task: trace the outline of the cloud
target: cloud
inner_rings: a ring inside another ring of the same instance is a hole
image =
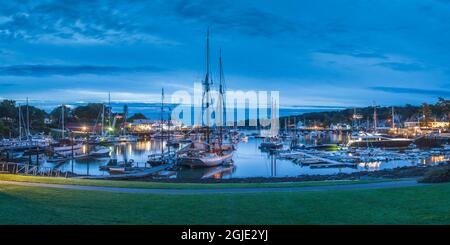
[[[12,83],[0,83],[0,87],[13,87],[17,85],[18,84]]]
[[[159,102],[161,95],[158,93],[145,93],[122,91],[114,91],[110,93],[112,101],[117,102]],[[74,89],[56,89],[49,92],[48,95],[51,97],[58,97],[58,94],[67,94],[71,96],[79,98],[80,100],[89,101],[96,101],[101,100],[106,101],[105,91],[94,90],[78,89]]]
[[[370,87],[371,90],[380,91],[389,93],[404,94],[419,94],[423,95],[442,96],[450,96],[450,91],[446,90],[441,90],[421,89],[414,88],[396,87],[390,87],[378,86],[376,87]]]
[[[100,75],[111,74],[134,73],[143,73],[156,72],[163,71],[163,69],[156,67],[151,66],[133,67],[107,66],[99,66],[83,65],[77,66],[55,65],[17,65],[15,66],[6,66],[0,67],[0,76],[43,76],[60,75],[67,76],[71,75],[88,74],[93,74]]]
[[[426,68],[422,65],[417,63],[410,63],[392,62],[382,62],[375,65],[398,71],[406,72],[413,71],[420,71],[425,69]]]
[[[9,16],[0,16],[0,24],[4,24],[7,23],[13,19]]]
[[[111,6],[102,1],[49,1],[17,3],[12,1],[3,4],[0,8],[0,40],[23,40],[34,43],[62,44],[81,44],[86,45],[142,42],[160,45],[173,45],[178,43],[164,38],[154,32],[150,32],[146,22],[140,23],[133,22],[139,15],[150,14],[145,12],[147,9],[135,9],[126,2],[120,2]],[[144,3],[137,6],[144,6]]]
[[[324,53],[338,55],[344,55],[351,56],[357,58],[370,58],[381,59],[385,59],[389,58],[386,55],[372,51],[363,51],[356,49],[352,47],[347,47],[349,48],[345,49],[341,47],[335,47],[332,49],[320,49],[315,52],[322,53]]]
[[[177,16],[185,19],[201,23],[212,25],[216,28],[233,29],[248,35],[267,36],[271,36],[285,32],[291,32],[296,30],[296,25],[280,16],[270,12],[257,9],[253,7],[244,7],[238,8],[224,1],[204,1],[206,0],[194,1],[181,0],[174,6],[174,11]]]
[[[3,49],[0,49],[0,55],[5,56],[6,56],[11,54],[12,53],[8,51]]]
[[[49,0],[26,0],[22,1],[0,1],[0,83],[16,83],[15,87],[2,87],[0,95],[38,93],[43,98],[47,98],[46,92],[53,89],[114,90],[125,92],[138,92],[146,91],[157,93],[160,88],[191,86],[189,82],[202,80],[204,65],[204,36],[207,25],[212,26],[211,63],[213,76],[217,76],[217,56],[219,47],[224,50],[225,71],[228,87],[239,89],[277,89],[290,97],[289,104],[298,104],[307,99],[311,105],[321,98],[320,104],[353,103],[371,103],[372,99],[379,101],[411,101],[419,103],[432,97],[413,91],[413,96],[398,96],[402,91],[390,92],[366,89],[372,86],[391,86],[421,88],[445,88],[442,84],[449,81],[450,73],[446,69],[450,55],[448,45],[450,34],[445,30],[450,19],[449,6],[431,1],[412,0],[408,3],[383,0],[369,2],[352,0],[344,2],[325,0],[320,5],[311,0],[299,1],[211,1],[203,0],[141,1],[69,0],[65,1]],[[304,93],[299,91],[313,84],[317,85]],[[158,72],[159,67],[170,68],[169,72]],[[188,74],[174,75],[175,71],[187,71]],[[236,80],[232,77],[245,77],[249,79]],[[346,89],[337,93],[335,87]],[[138,67],[152,64],[158,67]],[[7,56],[1,49],[12,52]],[[74,94],[73,99],[80,95]]]

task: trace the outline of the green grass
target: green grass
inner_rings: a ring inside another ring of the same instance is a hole
[[[137,188],[151,188],[174,189],[187,189],[210,188],[232,188],[255,187],[299,187],[308,186],[331,185],[336,185],[368,183],[378,182],[387,181],[385,180],[357,180],[353,181],[349,180],[345,181],[320,181],[298,182],[263,183],[219,183],[215,184],[197,183],[175,183],[153,182],[127,181],[100,180],[78,179],[67,178],[45,177],[27,176],[7,174],[0,174],[0,180],[10,181],[27,182],[76,185],[91,186],[114,187]]]
[[[367,190],[273,193],[231,194],[187,195],[173,195],[103,192],[6,185],[0,185],[0,224],[450,224],[450,184],[437,184],[437,185],[387,189]]]

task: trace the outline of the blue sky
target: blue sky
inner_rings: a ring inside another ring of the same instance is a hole
[[[207,26],[211,27],[211,43],[212,69],[216,78],[219,47],[223,50],[224,68],[228,89],[257,90],[280,90],[281,106],[362,106],[374,103],[386,105],[418,104],[425,101],[434,102],[438,96],[450,98],[450,0],[280,0],[276,1],[260,0],[220,1],[195,0],[129,1],[1,1],[0,6],[0,98],[23,99],[28,96],[33,100],[66,102],[106,100],[109,90],[114,101],[158,101],[161,86],[169,93],[181,89],[193,89],[193,82],[200,82],[204,73],[204,45]]]

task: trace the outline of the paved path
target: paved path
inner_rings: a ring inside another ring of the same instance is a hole
[[[297,187],[263,187],[237,188],[193,189],[157,189],[131,188],[109,187],[89,186],[71,185],[36,183],[26,182],[4,181],[0,181],[0,185],[3,184],[24,186],[37,187],[57,188],[62,189],[87,190],[94,191],[120,192],[121,193],[142,193],[165,194],[206,194],[229,193],[252,193],[275,192],[296,192],[319,191],[342,190],[379,189],[394,188],[420,186],[427,185],[425,184],[417,183],[416,180],[403,180],[401,181],[379,182],[374,183],[358,184],[335,185],[319,186]]]

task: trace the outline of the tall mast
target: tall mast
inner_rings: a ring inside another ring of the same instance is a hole
[[[64,116],[65,118],[64,113],[64,104],[62,104],[61,107],[61,120],[62,124],[61,122],[62,130],[62,139],[64,139],[65,128],[64,123]]]
[[[222,57],[222,53],[220,48],[219,66],[220,74],[220,79],[219,90],[220,94],[222,97],[222,109],[225,113],[226,110],[225,97],[225,82],[223,68]],[[226,123],[226,118],[225,121]]]
[[[171,108],[169,105],[168,110],[169,110],[168,113],[168,117],[167,121],[168,127],[168,142],[172,141],[171,140],[171,137],[172,131],[170,130],[174,130],[172,128],[171,120],[172,122],[171,115]],[[168,147],[168,154],[170,157],[170,144]]]
[[[207,32],[206,45],[206,71],[205,78],[203,82],[204,91],[203,92],[203,100],[204,100],[206,96],[206,103],[205,103],[207,119],[206,120],[206,133],[207,143],[209,143],[209,127],[210,123],[209,114],[209,108],[210,100],[209,95],[211,82],[210,84],[210,62],[209,51],[210,53],[209,46],[209,35],[210,31],[208,26]],[[203,104],[202,102],[202,106],[203,108]],[[203,115],[203,111],[202,109],[202,113]]]
[[[285,126],[284,124],[285,128],[285,132],[287,132],[288,126],[288,118],[285,118],[284,122],[285,120]]]
[[[19,118],[19,140],[23,139],[22,138],[22,126],[21,122],[22,118],[21,107],[19,104],[18,108]]]
[[[219,124],[220,128],[220,132],[219,130],[220,136],[219,143],[222,144],[223,138],[223,131],[222,133],[224,121],[226,124],[225,111],[226,110],[225,103],[225,83],[223,70],[222,55],[221,48],[219,51],[219,89],[220,97],[219,105],[220,109],[219,111],[220,117],[219,115],[220,120]]]
[[[124,109],[123,122],[123,134],[126,134],[126,122],[128,115],[128,106],[126,105],[124,105]]]
[[[277,128],[276,127],[278,126],[277,123],[278,118],[276,118],[276,114],[275,110],[276,106],[276,102],[272,100],[271,109],[271,125],[270,134],[272,138],[274,138],[278,136],[277,132]]]
[[[108,96],[108,105],[109,109],[108,118],[108,123],[109,129],[108,127],[109,131],[111,127],[111,115],[112,117],[111,113],[112,115],[111,100],[111,94],[109,91]]]
[[[395,126],[395,120],[394,107],[392,107],[392,127],[394,130]]]
[[[296,116],[293,117],[294,125],[294,133],[296,131],[297,127],[297,121]]]
[[[374,126],[373,124],[374,128],[375,132],[377,129],[377,117],[376,106],[374,103],[374,116],[373,114]]]
[[[101,135],[104,136],[104,120],[105,110],[105,106],[103,102],[102,105],[102,109],[101,124]]]
[[[160,123],[160,130],[161,138],[163,138],[163,120],[164,104],[164,88],[162,88],[161,93],[161,113],[160,118],[161,116]],[[164,150],[162,140],[161,143],[161,154],[163,157]]]
[[[26,131],[27,134],[27,139],[29,138],[30,134],[30,128],[29,113],[29,107],[28,96],[26,99],[26,118],[27,126],[26,124],[27,130],[26,129],[27,133]]]

